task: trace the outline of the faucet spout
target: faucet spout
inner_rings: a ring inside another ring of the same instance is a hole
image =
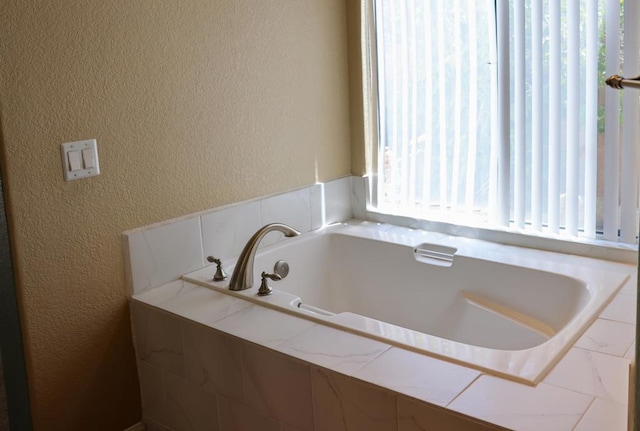
[[[229,289],[235,291],[244,290],[253,287],[253,274],[254,260],[257,249],[263,237],[268,233],[274,231],[278,231],[282,233],[287,237],[299,236],[300,232],[282,223],[273,223],[264,226],[257,231],[248,241],[240,254],[229,283]]]

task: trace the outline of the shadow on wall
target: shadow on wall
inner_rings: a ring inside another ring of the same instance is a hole
[[[28,431],[32,429],[31,413],[25,364],[24,351],[18,307],[7,221],[5,208],[4,187],[0,170],[0,353],[0,431],[9,430],[9,422],[12,429]],[[3,145],[2,135],[0,135],[0,146]],[[9,411],[12,413],[9,421]]]
[[[1,371],[0,373],[0,430],[8,430],[9,428],[7,407],[5,386],[4,375]],[[2,368],[2,359],[0,355],[0,371]]]

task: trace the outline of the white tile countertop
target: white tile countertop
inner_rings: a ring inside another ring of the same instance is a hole
[[[552,371],[535,387],[488,375],[476,370],[437,359],[267,308],[179,280],[135,295],[132,300],[150,305],[236,337],[356,379],[376,385],[406,396],[503,427],[516,430],[593,430],[626,431],[627,412],[628,369],[633,350],[636,298],[636,273],[635,266],[594,260],[592,264],[603,265],[632,275],[613,300]],[[397,409],[407,412],[412,410],[411,400],[398,397]],[[315,370],[311,379],[323,379],[322,372]]]

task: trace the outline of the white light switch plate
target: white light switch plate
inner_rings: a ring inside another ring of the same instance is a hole
[[[61,144],[61,153],[64,177],[65,181],[70,181],[95,176],[100,174],[98,159],[97,143],[94,139],[71,142]]]

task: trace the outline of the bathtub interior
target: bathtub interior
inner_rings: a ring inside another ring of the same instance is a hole
[[[291,268],[288,276],[280,282],[272,283],[272,287],[300,298],[299,304],[334,314],[349,312],[379,320],[413,330],[476,346],[505,350],[519,350],[533,347],[546,341],[566,326],[584,306],[591,296],[583,281],[562,275],[464,256],[455,256],[450,266],[435,265],[416,259],[412,246],[335,233],[329,233],[287,241],[261,253],[256,259],[256,278],[262,270],[269,270],[277,260],[286,260]]]

